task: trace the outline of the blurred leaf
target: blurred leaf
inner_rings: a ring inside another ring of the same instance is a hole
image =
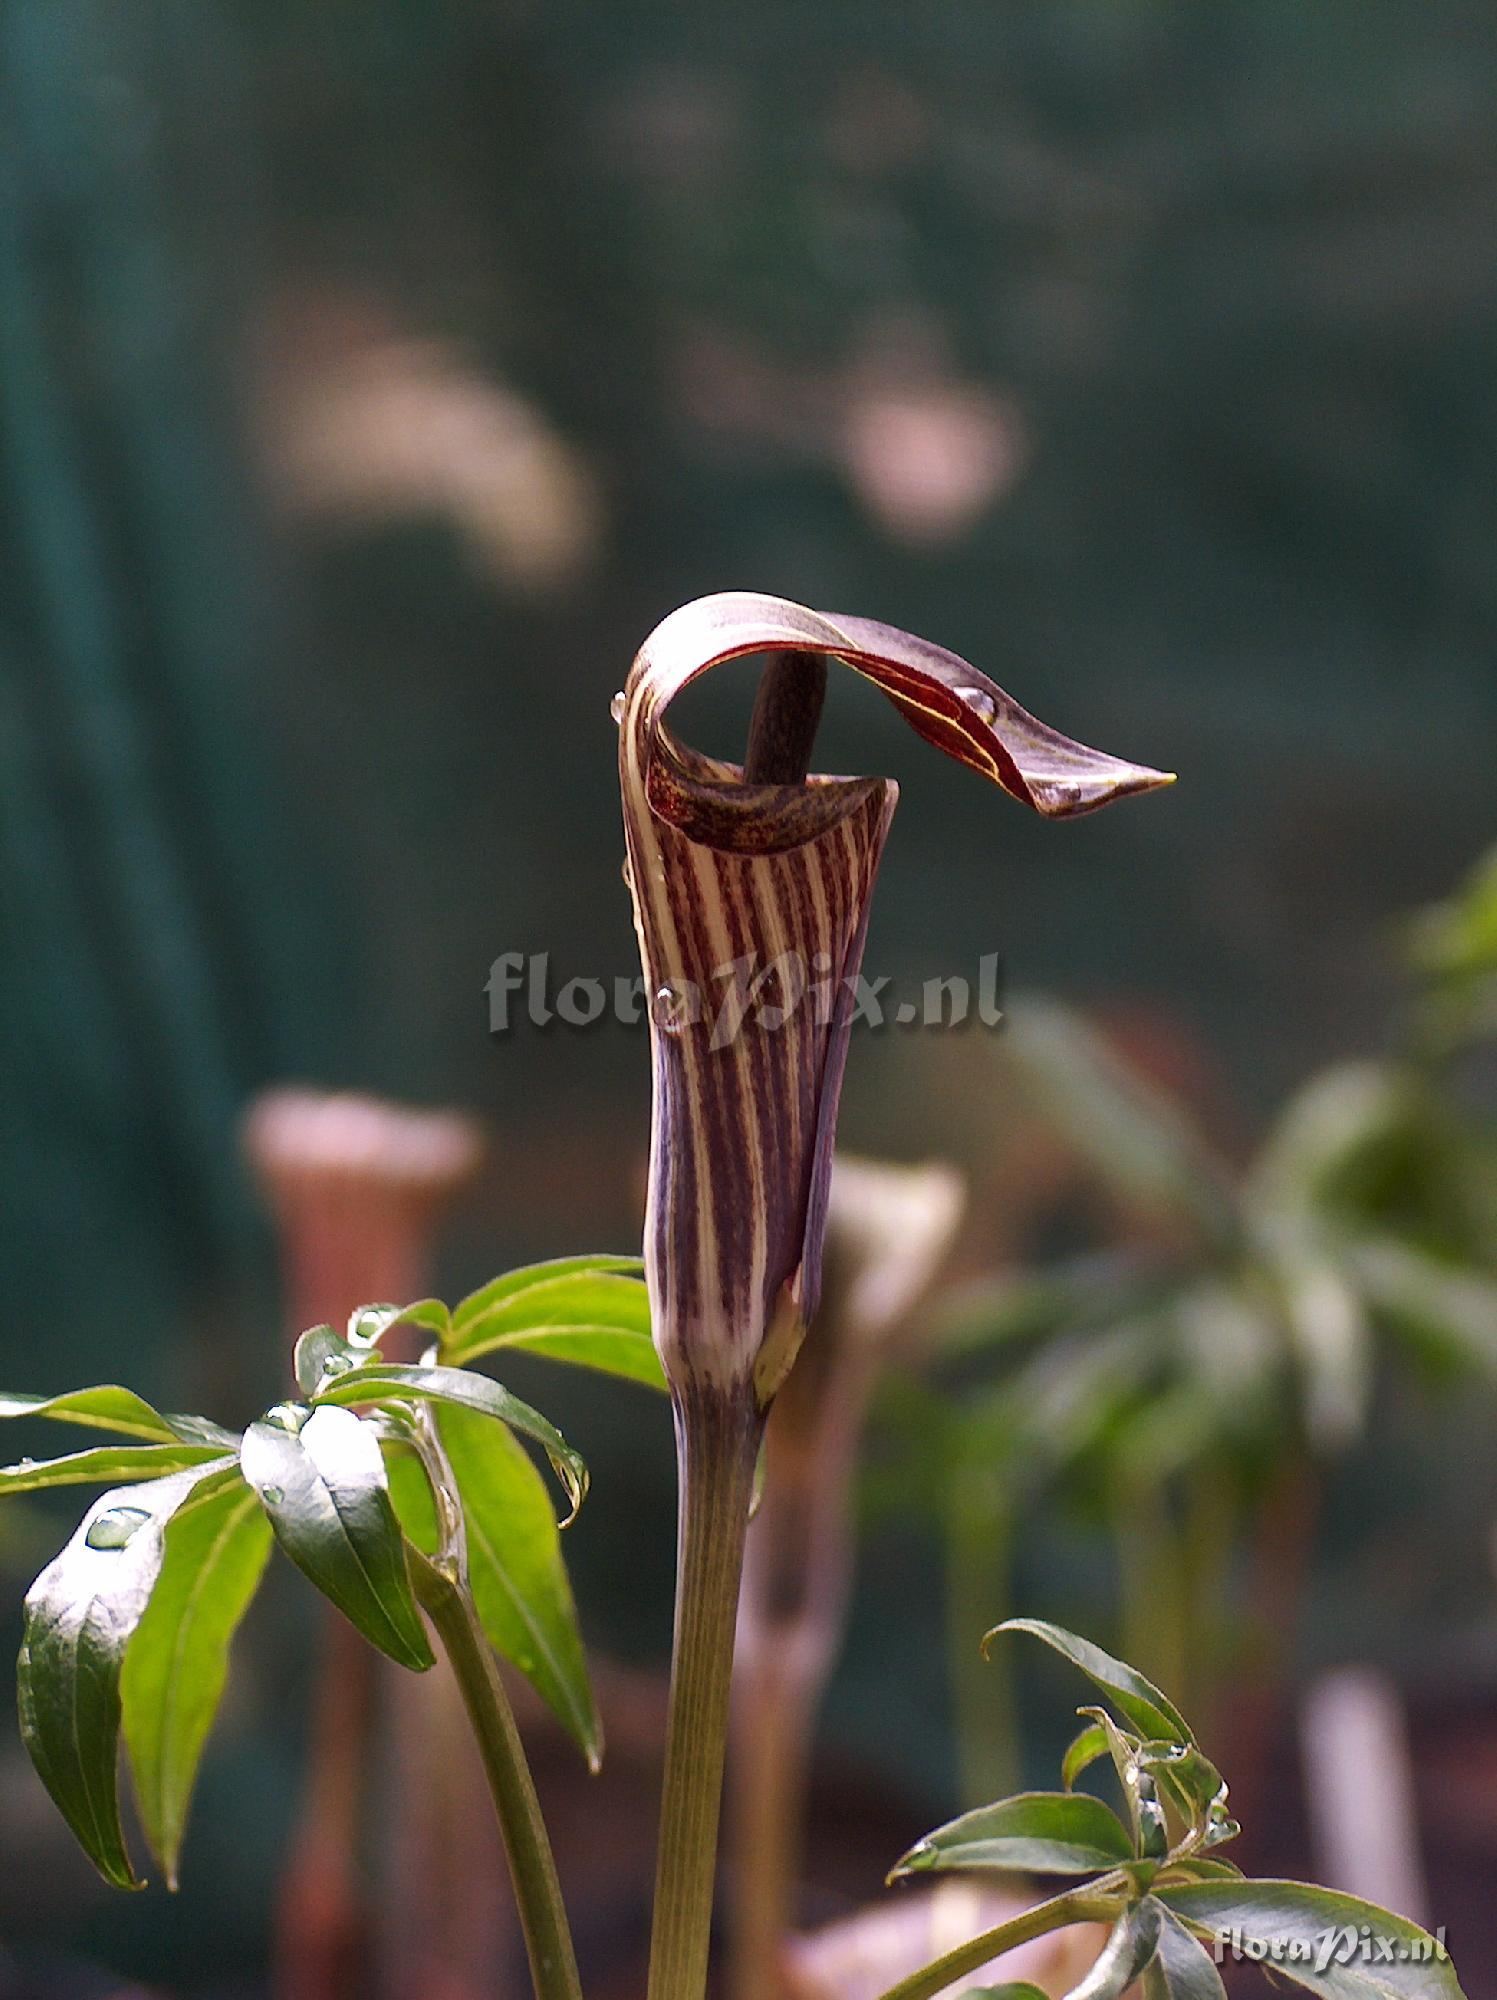
[[[1164,1914],[1149,1897],[1122,1912],[1091,1971],[1071,1991],[1066,2000],[1118,2000],[1147,1967],[1157,1950]]]
[[[1343,1272],[1326,1257],[1294,1257],[1280,1262],[1277,1274],[1291,1344],[1303,1381],[1305,1427],[1313,1443],[1326,1450],[1340,1450],[1363,1431],[1372,1394],[1374,1353],[1372,1333],[1360,1300]]]
[[[236,1478],[180,1509],[166,1526],[164,1559],[147,1607],[126,1649],[121,1687],[124,1731],[145,1833],[171,1887],[176,1888],[180,1848],[199,1764],[225,1686],[230,1643],[261,1579],[273,1538],[257,1495]]]
[[[981,1870],[1033,1874],[1077,1874],[1103,1872],[1133,1858],[1134,1846],[1121,1822],[1103,1802],[1088,1795],[1064,1792],[1022,1794],[966,1814],[921,1839],[896,1865],[890,1879],[921,1872]]]
[[[985,1652],[1000,1634],[1023,1633],[1038,1638],[1077,1667],[1112,1699],[1121,1713],[1148,1738],[1160,1738],[1183,1744],[1193,1744],[1193,1735],[1173,1704],[1139,1672],[1084,1639],[1048,1622],[1023,1618],[1007,1620],[986,1635],[983,1644]]]
[[[1056,1002],[1027,997],[1007,1009],[1002,1049],[1038,1106],[1120,1198],[1166,1221],[1186,1220],[1203,1241],[1225,1251],[1235,1245],[1239,1231],[1235,1192],[1227,1169],[1179,1104],[1126,1064],[1079,1014]]]
[[[115,1488],[96,1499],[61,1554],[39,1576],[27,1594],[17,1684],[22,1736],[39,1776],[99,1872],[116,1887],[139,1888],[120,1825],[117,1774],[121,1706],[120,1679],[126,1648],[143,1615],[164,1561],[166,1524],[205,1482],[234,1478],[231,1465],[189,1469],[151,1483]]]
[[[467,1407],[533,1439],[542,1446],[569,1498],[573,1519],[589,1489],[586,1463],[546,1418],[491,1378],[465,1369],[445,1366],[405,1365],[376,1360],[336,1378],[319,1392],[316,1406],[354,1405],[416,1399],[444,1402]]]
[[[1497,1283],[1471,1270],[1453,1267],[1390,1236],[1360,1242],[1347,1251],[1351,1272],[1365,1300],[1379,1314],[1386,1317],[1428,1363],[1448,1373],[1476,1373],[1488,1381],[1497,1379]]]
[[[1028,1982],[1019,1981],[975,1989],[969,1989],[961,1996],[961,2000],[1050,2000],[1043,1990]]]
[[[374,1433],[349,1411],[323,1406],[300,1418],[296,1429],[266,1418],[249,1426],[240,1454],[245,1477],[257,1491],[283,1551],[375,1646],[403,1665],[421,1671],[434,1660],[413,1596],[400,1529],[391,1504],[382,1456]]]
[[[485,1630],[495,1648],[529,1679],[597,1769],[602,1757],[602,1728],[593,1697],[557,1520],[542,1476],[519,1442],[479,1413],[446,1404],[434,1412],[439,1436],[462,1502],[466,1527],[469,1583]]]
[[[222,1458],[223,1448],[176,1443],[94,1448],[47,1461],[22,1460],[13,1466],[0,1467],[0,1496],[76,1484],[124,1482],[160,1477]]]
[[[1435,1940],[1417,1926],[1354,1897],[1308,1885],[1278,1881],[1203,1882],[1159,1889],[1156,1899],[1195,1930],[1212,1938],[1236,1931],[1246,1944],[1264,1947],[1264,1964],[1331,2000],[1463,2000],[1454,1970]]]
[[[1191,1935],[1173,1914],[1166,1909],[1162,1912],[1156,1957],[1144,1975],[1144,2000],[1226,2000],[1225,1988],[1219,1972],[1206,1948]]]

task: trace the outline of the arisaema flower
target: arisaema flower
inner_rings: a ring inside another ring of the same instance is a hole
[[[676,1391],[753,1389],[761,1407],[773,1397],[816,1302],[836,1114],[873,887],[899,789],[890,778],[807,776],[803,782],[753,782],[739,766],[700,755],[668,727],[669,706],[688,683],[725,660],[751,653],[829,656],[874,682],[926,740],[1047,818],[1070,818],[1169,782],[1169,775],[1081,746],[1033,718],[987,676],[943,648],[868,619],[822,615],[780,598],[735,591],[702,598],[670,614],[643,644],[617,706],[628,872],[651,1011],[654,1111],[645,1252],[658,1348]]]

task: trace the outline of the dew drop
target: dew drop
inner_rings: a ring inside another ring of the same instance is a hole
[[[339,1375],[347,1373],[354,1369],[358,1364],[356,1357],[334,1351],[326,1357],[323,1363],[323,1375]]]
[[[269,1485],[262,1489],[262,1496],[266,1504],[272,1507],[279,1506],[284,1500],[284,1491],[279,1485]]]
[[[956,689],[960,698],[983,723],[990,725],[996,720],[997,706],[995,699],[985,690],[976,687],[964,686]]]
[[[687,1024],[689,1005],[687,994],[668,981],[656,989],[652,1010],[652,1016],[656,1026],[664,1033],[675,1035]]]
[[[266,1412],[263,1421],[268,1424],[294,1435],[298,1435],[312,1413],[310,1408],[302,1403],[284,1402],[274,1406]]]
[[[18,1462],[19,1467],[25,1469],[33,1468],[37,1462],[34,1457],[28,1455],[22,1457]]]
[[[101,1551],[112,1551],[124,1548],[142,1525],[150,1519],[149,1511],[138,1507],[120,1506],[107,1509],[92,1522],[85,1536],[86,1547]]]
[[[626,699],[624,692],[620,690],[613,695],[610,705],[610,716],[615,725],[621,725],[625,713]]]

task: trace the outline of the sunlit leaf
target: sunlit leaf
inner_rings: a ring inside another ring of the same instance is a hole
[[[196,1446],[174,1443],[98,1447],[51,1460],[39,1461],[21,1460],[15,1465],[0,1467],[0,1496],[70,1485],[126,1483],[160,1477],[219,1459],[223,1456],[222,1446]]]
[[[126,1649],[121,1687],[124,1731],[144,1830],[170,1885],[175,1888],[182,1839],[201,1756],[224,1690],[231,1641],[260,1581],[271,1546],[272,1534],[257,1495],[236,1477],[178,1511],[166,1526],[164,1562],[144,1613]]]
[[[167,1525],[176,1511],[215,1481],[233,1481],[233,1466],[220,1464],[173,1473],[158,1481],[115,1488],[95,1500],[71,1540],[28,1591],[17,1682],[22,1735],[38,1774],[95,1866],[110,1883],[126,1889],[140,1886],[129,1856],[120,1821],[117,1774],[121,1705],[120,1680],[126,1649],[143,1616],[163,1565]]]
[[[610,1274],[639,1280],[643,1275],[643,1260],[637,1256],[590,1254],[555,1259],[518,1268],[496,1278],[461,1300],[451,1313],[451,1344],[461,1352],[468,1330],[480,1319],[501,1308],[525,1291],[564,1279]]]
[[[282,1549],[373,1644],[403,1665],[420,1671],[434,1660],[414,1599],[401,1533],[391,1504],[380,1447],[372,1431],[349,1411],[325,1405],[309,1412],[295,1405],[281,1421],[261,1420],[247,1430],[240,1457],[245,1477],[257,1491]]]
[[[510,1348],[539,1353],[550,1359],[593,1368],[663,1390],[665,1382],[652,1339],[648,1293],[637,1277],[593,1266],[533,1282],[465,1318],[456,1317],[443,1360],[466,1363],[493,1351]]]
[[[1190,1729],[1168,1698],[1132,1667],[1064,1629],[1044,1621],[1016,1617],[1006,1621],[987,1634],[983,1642],[985,1652],[997,1636],[1008,1633],[1025,1633],[1037,1638],[1071,1662],[1111,1698],[1122,1715],[1148,1738],[1161,1738],[1184,1744],[1194,1743]]]
[[[1101,1801],[1085,1794],[1030,1792],[969,1812],[923,1838],[896,1864],[891,1879],[920,1872],[980,1870],[1040,1874],[1079,1874],[1105,1871],[1133,1858],[1134,1846],[1118,1817]]]
[[[0,1394],[0,1419],[23,1417],[47,1418],[155,1441],[176,1441],[178,1435],[170,1421],[129,1389],[116,1385],[102,1385],[49,1397],[23,1394]]]

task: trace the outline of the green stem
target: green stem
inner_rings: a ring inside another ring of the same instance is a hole
[[[507,1854],[528,1955],[536,2000],[581,2000],[581,1989],[572,1942],[550,1844],[520,1737],[496,1661],[467,1590],[432,1563],[415,1556],[412,1563],[415,1588],[447,1654],[476,1735]]]
[[[675,1631],[648,1991],[648,2000],[702,2000],[706,1986],[728,1724],[735,1628],[745,1542],[762,1422],[749,1389],[740,1398],[708,1391],[678,1397],[675,1410],[679,1474],[678,1557]]]
[[[980,1647],[982,1636],[1008,1614],[1013,1521],[1006,1497],[987,1473],[958,1477],[947,1506],[946,1589],[948,1640],[963,1802],[972,1807],[1017,1790],[1020,1777],[1016,1693],[1007,1647],[985,1660]]]
[[[888,1989],[878,2000],[933,2000],[957,1980],[983,1968],[1002,1953],[1051,1932],[1078,1923],[1093,1921],[1112,1922],[1118,1914],[1118,1902],[1102,1893],[1104,1882],[1113,1878],[1104,1878],[1082,1889],[1070,1891],[1034,1907],[1015,1918],[972,1939]]]

